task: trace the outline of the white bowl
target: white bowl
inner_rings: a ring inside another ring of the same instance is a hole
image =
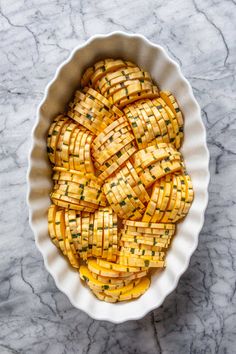
[[[160,306],[168,295],[176,288],[180,277],[188,267],[190,258],[197,246],[199,233],[203,225],[208,198],[209,169],[208,171],[209,155],[206,143],[206,134],[201,118],[200,108],[195,99],[190,85],[183,76],[178,65],[170,59],[163,48],[152,43],[140,35],[130,35],[118,32],[106,35],[99,35],[93,37],[83,45],[74,50],[68,60],[59,67],[53,80],[47,87],[43,101],[40,105],[37,114],[37,118],[32,137],[32,147],[29,160],[28,183],[28,201],[30,212],[30,222],[35,236],[36,244],[43,256],[45,266],[54,279],[58,288],[67,295],[72,304],[95,319],[106,320],[116,323],[141,318],[150,311]],[[178,225],[177,232],[167,256],[167,267],[161,274],[152,276],[151,286],[147,292],[138,299],[130,302],[111,304],[99,301],[92,294],[81,282],[77,271],[71,268],[55,246],[51,242],[48,235],[47,220],[47,209],[50,204],[49,193],[52,187],[51,174],[51,167],[47,158],[46,145],[47,132],[54,117],[60,112],[64,110],[65,106],[72,97],[74,90],[78,87],[83,70],[97,60],[105,57],[115,57],[131,60],[151,73],[152,77],[161,89],[169,90],[176,96],[185,117],[185,134],[184,143],[181,150],[193,182],[195,197],[189,213],[183,222]]]

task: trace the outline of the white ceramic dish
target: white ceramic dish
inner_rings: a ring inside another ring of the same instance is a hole
[[[133,319],[139,319],[153,309],[158,308],[164,300],[176,287],[180,277],[188,267],[190,258],[197,246],[199,233],[203,225],[205,211],[208,199],[209,169],[208,171],[209,155],[206,143],[206,134],[201,118],[200,108],[195,99],[190,85],[183,76],[178,65],[169,58],[163,48],[150,42],[141,35],[130,35],[120,32],[116,32],[106,35],[94,36],[83,45],[74,50],[68,60],[59,67],[53,80],[47,87],[43,101],[40,105],[37,114],[37,118],[32,137],[32,147],[29,160],[28,183],[28,200],[30,212],[30,222],[35,236],[36,244],[43,256],[45,267],[53,277],[58,288],[67,295],[72,304],[77,308],[85,312],[95,319],[106,320],[117,323]],[[48,161],[46,149],[46,137],[49,126],[55,116],[64,109],[66,104],[71,98],[80,80],[82,71],[97,60],[105,57],[113,57],[129,59],[150,72],[153,78],[161,89],[169,90],[176,96],[185,117],[185,137],[182,150],[188,171],[192,178],[195,195],[194,201],[188,215],[183,222],[178,225],[177,232],[167,256],[167,268],[159,275],[153,275],[150,289],[137,300],[124,303],[111,304],[99,301],[92,294],[81,282],[78,273],[69,266],[67,262],[51,242],[48,236],[47,221],[47,209],[50,204],[49,193],[52,186],[51,177],[51,167]]]

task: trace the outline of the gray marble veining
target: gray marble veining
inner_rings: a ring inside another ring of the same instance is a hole
[[[236,146],[235,142],[236,124],[236,89],[235,85],[236,63],[236,2],[232,0],[196,0],[164,1],[122,0],[118,1],[38,0],[0,0],[0,103],[1,107],[0,132],[0,281],[0,353],[47,353],[51,354],[74,353],[126,353],[201,354],[226,353],[236,353],[236,223],[235,219],[236,211]],[[190,267],[181,279],[175,292],[168,297],[161,308],[147,315],[144,319],[117,325],[93,320],[83,313],[73,308],[66,297],[57,289],[51,277],[44,268],[42,258],[35,246],[32,232],[28,224],[28,210],[26,204],[26,172],[31,130],[35,120],[35,110],[42,97],[45,86],[53,76],[57,67],[68,55],[71,49],[96,33],[107,33],[116,30],[142,33],[151,40],[162,45],[179,64],[192,85],[196,96],[202,108],[203,119],[206,126],[211,157],[210,168],[211,172],[210,197],[205,224],[201,233],[198,248],[191,260]]]

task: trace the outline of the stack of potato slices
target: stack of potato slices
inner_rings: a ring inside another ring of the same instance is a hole
[[[113,303],[119,301],[124,301],[136,298],[143,294],[148,288],[150,284],[150,280],[147,276],[148,272],[147,268],[124,266],[97,258],[97,260],[93,259],[89,260],[86,265],[80,267],[80,278],[85,281],[89,287],[98,299]]]
[[[175,98],[170,91],[159,91],[148,72],[127,60],[110,58],[101,60],[85,70],[81,80],[80,89],[76,91],[66,113],[58,115],[51,125],[48,133],[47,146],[48,156],[53,168],[52,178],[54,185],[50,195],[52,203],[48,211],[48,227],[51,240],[67,259],[72,267],[78,269],[80,277],[99,300],[113,303],[137,298],[146,292],[150,285],[150,269],[164,269],[166,256],[176,230],[176,224],[188,214],[194,195],[191,178],[187,173],[182,155],[179,150],[183,140],[183,115]]]
[[[92,146],[92,155],[94,160],[94,164],[98,171],[100,171],[99,178],[104,180],[112,174],[123,165],[123,163],[129,159],[133,154],[137,150],[134,141],[134,137],[126,117],[123,116],[119,118],[112,123],[101,133],[94,139]]]
[[[81,125],[76,124],[74,121],[63,115],[58,115],[54,120],[51,126],[48,134],[47,147],[48,155],[51,163],[59,167],[63,167],[67,169],[77,170],[90,173],[94,173],[94,169],[90,152],[91,151],[90,147],[93,139],[93,135]]]
[[[120,59],[115,59],[109,58],[97,62],[92,66],[87,68],[84,73],[81,80],[81,86],[83,87],[87,87],[85,86],[91,87],[91,86],[96,88],[99,83],[99,82],[104,76],[110,72],[114,72],[118,71],[118,72],[122,69],[131,67],[135,67],[136,65],[129,61],[127,61]]]
[[[140,149],[145,148],[148,146],[153,145],[153,142],[159,143],[162,142],[171,143],[178,149],[180,148],[183,137],[183,122],[182,115],[174,98],[169,92],[166,94],[161,92],[163,99],[161,98],[141,100],[136,102],[132,105],[125,107],[124,111],[129,121],[135,137],[137,144]],[[173,101],[169,107],[166,102],[172,102]]]
[[[117,217],[110,207],[101,207],[93,213],[85,212],[79,212],[75,210],[60,207],[53,204],[49,207],[48,215],[49,234],[53,243],[60,248],[63,254],[67,256],[70,262],[73,267],[79,268],[79,259],[86,260],[91,257],[100,257],[108,261],[116,261],[118,252],[118,234]]]
[[[150,223],[139,221],[124,220],[124,228],[121,233],[122,233],[120,240],[120,246],[118,263],[128,266],[149,267],[164,268],[166,252],[168,246],[175,231],[175,224],[169,223]]]
[[[127,181],[125,176],[121,171],[117,172],[114,176],[107,179],[103,187],[106,197],[109,203],[113,209],[121,219],[126,219],[137,220],[141,219],[143,214],[145,211],[145,205],[137,194],[131,186]],[[142,184],[140,185],[144,188]]]
[[[133,155],[132,160],[134,167],[139,175],[140,179],[146,188],[150,187],[154,182],[164,176],[175,172],[180,170],[184,167],[181,154],[170,144],[161,143],[159,144],[155,144],[147,148],[139,150],[138,152]]]
[[[82,125],[89,130],[94,134],[97,135],[105,129],[109,125],[118,117],[122,116],[123,114],[118,108],[114,106],[103,96],[98,92],[90,88],[86,88],[84,93],[77,91],[75,95],[74,100],[69,105],[68,116],[75,120],[78,123]]]
[[[190,208],[193,198],[193,188],[191,180],[189,176],[183,172],[178,172],[166,175],[156,181],[152,189],[152,194],[144,215],[143,216],[142,221],[154,223],[174,223],[178,221],[186,216]]]
[[[121,109],[131,103],[143,98],[159,98],[159,92],[158,87],[154,85],[150,76],[147,72],[144,71],[134,64],[128,61],[120,60],[107,59],[99,62],[85,71],[81,81],[82,87],[90,86],[100,92],[103,96],[107,98],[111,104],[116,106]]]
[[[51,198],[54,203],[59,206],[65,206],[69,208],[81,211],[85,211],[92,212],[96,210],[99,206],[106,206],[106,200],[99,179],[92,174],[86,173],[79,171],[71,170],[67,170],[61,167],[53,167],[54,173],[52,178],[54,182],[54,186],[53,191],[51,194]]]

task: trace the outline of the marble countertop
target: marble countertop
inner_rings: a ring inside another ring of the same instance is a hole
[[[160,1],[126,0],[114,1],[102,0],[98,1],[56,0],[49,1],[19,0],[0,0],[0,11],[1,56],[0,65],[0,102],[1,106],[0,133],[0,283],[0,353],[47,353],[51,354],[74,353],[131,353],[163,353],[167,354],[204,353],[235,353],[236,343],[236,203],[236,146],[235,142],[236,124],[236,88],[235,84],[236,64],[236,2],[232,0],[202,0]],[[31,130],[34,124],[36,107],[42,98],[45,86],[52,78],[58,65],[67,57],[71,49],[96,33],[107,33],[115,30],[141,33],[151,40],[162,45],[180,65],[184,74],[192,84],[195,95],[201,105],[211,157],[210,167],[211,179],[209,190],[209,204],[198,248],[191,260],[190,267],[181,279],[175,292],[168,297],[162,307],[140,320],[117,325],[92,320],[87,315],[72,307],[65,295],[58,291],[53,280],[44,267],[42,257],[35,246],[33,234],[28,223],[28,209],[26,203],[26,172]]]

